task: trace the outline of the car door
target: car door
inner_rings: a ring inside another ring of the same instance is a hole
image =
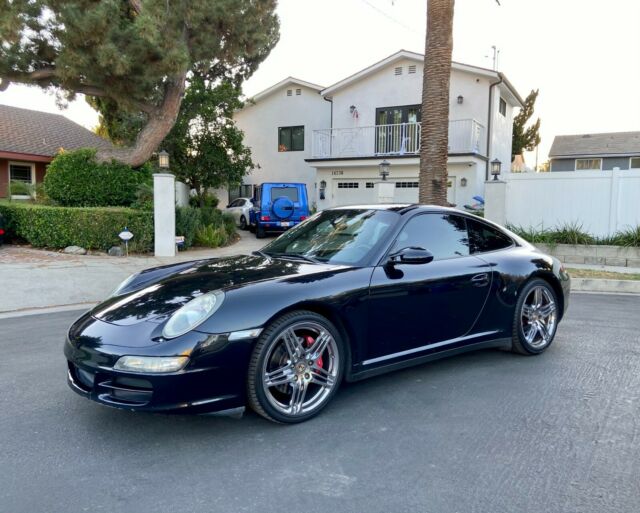
[[[390,253],[409,247],[419,247],[429,250],[434,256],[434,260],[425,264],[413,264],[397,263],[392,266],[380,265],[373,270],[370,288],[370,305],[369,344],[365,352],[368,363],[381,363],[393,358],[408,357],[420,352],[466,342],[462,338],[470,331],[483,308],[489,293],[491,282],[491,268],[485,261],[470,254],[469,241],[465,218],[454,214],[444,213],[421,213],[408,220],[391,246]]]
[[[242,209],[241,210],[240,205],[241,199],[237,199],[232,202],[229,205],[226,210],[229,214],[231,214],[237,224],[239,223],[239,219]]]

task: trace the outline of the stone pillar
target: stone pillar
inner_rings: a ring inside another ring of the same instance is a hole
[[[168,173],[159,173],[153,175],[154,185],[154,224],[155,256],[166,257],[171,257],[175,256],[176,247],[175,240],[175,175]]]
[[[395,183],[387,181],[379,181],[374,184],[374,188],[376,193],[376,196],[378,203],[394,203],[395,187]]]
[[[487,219],[501,225],[505,225],[507,221],[506,208],[506,199],[507,185],[506,181],[498,180],[490,180],[485,182],[485,205],[484,214]]]

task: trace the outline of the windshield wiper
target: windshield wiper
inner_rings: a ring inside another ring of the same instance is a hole
[[[271,255],[274,257],[288,258],[301,260],[312,263],[317,264],[322,262],[319,259],[301,254],[295,253],[275,253]]]
[[[258,256],[261,256],[270,260],[272,259],[272,255],[260,250],[256,250],[251,253]]]

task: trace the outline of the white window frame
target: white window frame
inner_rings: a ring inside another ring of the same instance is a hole
[[[11,182],[11,165],[22,166],[29,166],[31,169],[31,184],[34,185],[36,184],[36,163],[34,162],[13,161],[9,161],[7,167],[7,184],[10,192]],[[28,199],[32,196],[26,195],[11,195],[11,199]]]
[[[640,156],[636,156],[634,157],[630,157],[629,160],[629,169],[632,170],[636,170],[640,169],[640,166],[636,167],[632,167],[632,163],[633,159],[638,159],[640,162]]]
[[[587,171],[585,172],[594,171],[602,171],[603,161],[603,159],[599,157],[594,157],[592,158],[576,158],[574,162],[574,171]],[[583,169],[578,169],[578,161],[584,161],[586,160],[588,161],[593,160],[599,160],[600,164],[599,168]]]

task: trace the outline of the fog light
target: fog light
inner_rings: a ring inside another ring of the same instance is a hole
[[[119,358],[114,367],[115,370],[119,370],[144,373],[166,373],[175,372],[182,369],[186,364],[188,360],[188,356],[166,357],[154,357],[132,356],[124,356]]]

